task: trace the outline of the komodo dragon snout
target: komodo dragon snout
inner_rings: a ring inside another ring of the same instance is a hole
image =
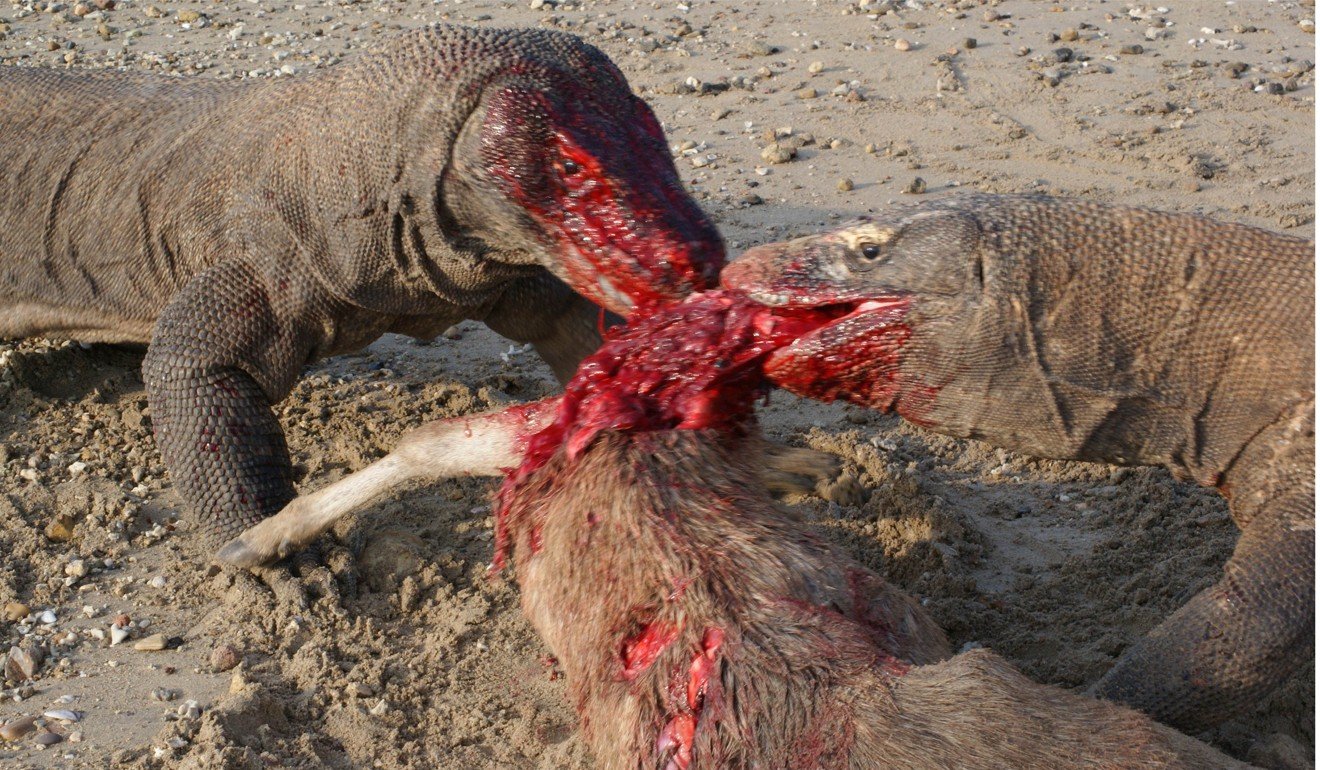
[[[627,313],[637,302],[677,298],[714,285],[725,256],[719,232],[685,192],[668,152],[661,126],[649,107],[629,91],[622,75],[614,71],[617,87],[603,90],[574,72],[553,78],[554,88],[545,88],[538,78],[515,75],[487,86],[480,106],[467,121],[445,180],[446,204],[461,227],[499,249],[539,256],[544,265],[585,297],[620,313]],[[610,77],[607,73],[592,73],[595,78]]]

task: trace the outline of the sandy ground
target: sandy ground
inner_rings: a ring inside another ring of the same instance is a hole
[[[0,60],[6,65],[140,68],[198,77],[284,77],[328,65],[394,30],[436,21],[557,27],[581,34],[611,55],[665,123],[682,173],[735,250],[826,226],[901,199],[967,189],[1071,194],[1215,215],[1310,237],[1314,227],[1314,4],[1307,2],[925,2],[767,0],[658,2],[456,2],[217,3],[120,0],[109,12],[87,2],[0,6]],[[0,746],[4,767],[295,768],[576,768],[588,766],[556,667],[519,613],[515,588],[486,572],[491,553],[490,482],[466,480],[409,490],[340,526],[322,548],[325,568],[306,578],[216,571],[194,548],[153,442],[136,352],[29,340],[0,348],[0,644],[44,654],[33,683],[4,682],[0,722],[59,708],[79,712],[81,721],[47,720],[63,741],[47,749],[30,736]],[[771,435],[838,453],[871,492],[866,504],[846,508],[813,498],[790,500],[867,563],[925,601],[958,645],[990,645],[1035,678],[1076,689],[1096,680],[1126,646],[1215,577],[1237,537],[1222,499],[1155,470],[1041,462],[931,434],[881,416],[776,396],[763,418]],[[314,488],[383,455],[402,431],[425,421],[552,393],[555,384],[536,358],[470,323],[456,340],[383,339],[363,353],[316,364],[280,408],[306,488]],[[1254,714],[1203,736],[1232,753],[1271,767],[1313,766],[1314,673],[1308,668]],[[797,157],[776,165],[761,158],[775,137]],[[114,622],[126,622],[127,640],[111,647]],[[133,648],[158,633],[168,650]]]

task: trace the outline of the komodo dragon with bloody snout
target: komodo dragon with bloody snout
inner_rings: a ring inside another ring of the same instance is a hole
[[[1222,577],[1129,649],[1093,692],[1127,703],[1183,730],[1197,731],[1243,711],[1300,668],[1314,653],[1314,244],[1310,241],[1196,216],[1035,196],[967,195],[891,212],[834,231],[753,249],[723,270],[722,284],[773,307],[834,307],[842,318],[774,353],[765,368],[775,384],[801,395],[891,411],[937,432],[980,440],[1039,457],[1167,467],[1176,477],[1215,487],[1225,495],[1242,534]]]
[[[325,356],[358,349],[388,331],[429,339],[460,319],[479,319],[504,336],[533,344],[562,382],[599,343],[597,304],[624,313],[636,297],[678,297],[713,283],[725,255],[719,233],[683,190],[656,119],[605,55],[571,35],[541,30],[502,30],[437,26],[399,35],[356,59],[305,77],[233,82],[113,72],[60,72],[43,68],[0,66],[0,337],[54,336],[92,342],[149,343],[143,370],[162,457],[208,544],[215,546],[285,505],[295,494],[283,432],[270,407],[288,393],[304,365]]]

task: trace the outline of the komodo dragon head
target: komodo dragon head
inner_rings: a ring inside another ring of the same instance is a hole
[[[982,296],[981,233],[975,218],[956,210],[901,211],[855,222],[829,232],[753,248],[726,267],[721,276],[722,285],[786,313],[808,308],[832,311],[837,318],[771,354],[765,372],[780,387],[803,396],[826,401],[841,399],[869,408],[893,410],[920,424],[939,388],[906,368],[914,351],[926,355],[975,316]]]
[[[603,53],[565,34],[548,41],[565,48],[572,72],[550,57],[492,79],[461,132],[444,184],[446,203],[463,229],[494,245],[535,258],[579,292],[605,307],[625,314],[638,302],[677,298],[714,285],[724,261],[724,247],[717,229],[683,189],[659,123],[650,108],[630,90],[624,77]]]

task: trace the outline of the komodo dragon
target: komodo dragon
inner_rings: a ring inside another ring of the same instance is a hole
[[[1226,496],[1242,535],[1222,577],[1132,647],[1094,688],[1096,694],[1127,703],[1183,730],[1196,731],[1242,711],[1300,668],[1313,653],[1314,603],[1314,243],[1197,216],[1034,196],[967,195],[892,212],[827,233],[752,249],[723,271],[721,282],[771,307],[838,307],[845,317],[773,354],[766,369],[774,383],[801,395],[894,411],[917,424],[954,436],[979,439],[1031,456],[1167,467],[1175,477],[1213,486]]]
[[[684,192],[656,119],[604,53],[566,33],[439,26],[402,34],[354,60],[305,77],[238,83],[111,72],[65,73],[42,68],[0,66],[0,337],[44,335],[93,342],[150,343],[143,366],[161,456],[211,547],[284,506],[294,495],[288,451],[271,405],[287,395],[303,366],[321,357],[360,348],[387,331],[428,339],[460,319],[479,319],[503,335],[533,344],[563,382],[599,343],[597,303],[624,312],[632,296],[678,296],[712,284],[725,254],[718,231]]]

